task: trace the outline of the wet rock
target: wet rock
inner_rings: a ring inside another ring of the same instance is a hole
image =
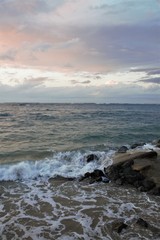
[[[158,140],[156,144],[156,147],[160,148],[160,140]]]
[[[91,173],[90,172],[90,176],[93,178],[95,178],[105,176],[102,170],[96,169]]]
[[[90,161],[98,160],[98,159],[97,155],[93,154],[89,154],[86,158],[87,163],[92,162]]]
[[[144,176],[140,173],[132,169],[133,161],[134,160],[130,160],[125,162],[120,162],[120,163],[109,166],[107,169],[104,169],[105,173],[108,177],[110,179],[117,182],[117,183],[121,185],[125,183],[134,185],[134,182],[138,180],[143,180],[144,178]]]
[[[145,177],[140,173],[133,170],[130,170],[130,173],[124,175],[125,182],[134,186],[134,183],[139,180],[140,181],[144,179]]]
[[[114,181],[115,181],[120,178],[119,169],[120,171],[120,164],[114,164],[116,165],[112,165],[107,168],[104,168],[104,171],[108,178]]]
[[[112,230],[118,232],[116,233],[121,233],[124,228],[125,230],[128,226],[128,225],[121,221],[116,221],[118,222],[114,222],[112,225]]]
[[[90,172],[86,172],[83,177],[82,175],[79,179],[79,181],[82,181],[86,179],[91,177],[91,173]]]
[[[83,175],[85,176],[83,176],[78,180],[80,181],[84,181],[82,180],[87,179],[91,180],[88,182],[91,184],[97,182],[103,182],[108,183],[110,181],[107,177],[102,170],[96,169],[94,171],[90,173],[88,172]]]
[[[131,145],[131,149],[135,149],[135,148],[143,146],[145,143],[135,143]]]
[[[137,224],[142,227],[147,228],[148,228],[149,224],[146,222],[148,221],[146,221],[141,218],[139,218],[136,223]]]
[[[126,150],[130,150],[125,146],[123,146],[119,148],[117,152],[120,153],[126,153],[128,151]]]
[[[92,179],[88,182],[91,184],[95,183],[96,182],[102,182],[102,177],[97,177],[95,178],[90,178]]]
[[[154,187],[153,189],[148,192],[153,195],[160,196],[160,187]]]
[[[149,151],[151,152],[147,152],[140,154],[139,158],[157,158],[158,155],[156,151]]]
[[[142,186],[141,191],[145,191],[145,192],[149,191],[155,187],[156,185],[154,182],[154,181],[148,179],[144,179],[142,182]]]
[[[122,167],[125,168],[131,167],[134,163],[134,160],[132,159],[128,161],[127,161],[123,163],[122,162]]]

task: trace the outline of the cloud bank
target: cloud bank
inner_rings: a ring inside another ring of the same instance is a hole
[[[147,102],[151,102],[160,103],[159,98],[155,93],[155,86],[159,92],[160,64],[160,33],[159,29],[160,25],[160,4],[158,0],[142,0],[138,2],[133,0],[58,0],[29,0],[25,2],[20,0],[0,0],[0,13],[1,17],[0,26],[0,37],[1,41],[0,50],[0,91],[1,89],[0,101],[8,101],[8,96],[1,92],[9,91],[13,101],[24,101],[20,93],[28,89],[26,101],[66,101],[68,102],[74,99],[81,102],[87,101],[96,102],[109,102],[114,100],[114,102],[135,102],[138,98],[140,103]],[[107,86],[108,90],[102,92]],[[132,91],[133,87],[137,91]],[[94,90],[94,94],[89,94]]]

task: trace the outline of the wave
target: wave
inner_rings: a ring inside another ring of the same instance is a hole
[[[77,178],[83,175],[87,172],[91,172],[97,169],[102,169],[106,166],[112,164],[112,156],[114,153],[114,151],[104,152],[90,152],[82,153],[79,151],[71,151],[66,152],[61,152],[54,154],[52,158],[48,158],[43,160],[35,161],[23,161],[18,163],[10,164],[5,164],[1,165],[0,170],[0,181],[14,181],[19,180],[21,181],[30,180],[44,179],[44,180],[55,177],[60,176],[67,178]],[[87,163],[86,158],[89,154],[94,154],[99,158],[97,160]]]
[[[14,181],[18,180],[22,181],[31,180],[43,179],[45,180],[59,176],[66,178],[77,178],[83,176],[87,172],[92,172],[96,169],[102,170],[106,167],[112,164],[112,159],[115,154],[116,150],[100,151],[86,151],[76,151],[58,152],[53,154],[52,157],[49,157],[42,160],[38,160],[22,161],[17,163],[1,164],[0,169],[0,181]],[[132,150],[129,145],[125,145],[129,148],[130,153],[135,151],[139,151],[156,150],[157,149],[153,144],[149,143],[138,147]],[[98,160],[90,161],[92,162],[87,162],[87,156],[91,154],[96,155]]]

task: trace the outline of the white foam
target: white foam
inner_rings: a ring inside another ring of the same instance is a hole
[[[111,164],[112,163],[111,156],[113,155],[113,151],[108,153],[104,152],[92,152],[84,153],[72,151],[73,152],[63,152],[65,153],[60,152],[56,154],[50,159],[46,159],[38,161],[25,161],[14,164],[1,165],[0,170],[0,181],[5,180],[5,181],[12,180],[25,180],[42,178],[47,179],[52,177],[56,177],[58,175],[65,177],[71,177],[75,178],[79,177],[87,172],[91,172],[95,169],[103,169],[104,165],[106,166]],[[87,163],[86,160],[86,155],[91,154],[89,153],[93,153],[97,155],[99,159],[98,161],[94,161]]]

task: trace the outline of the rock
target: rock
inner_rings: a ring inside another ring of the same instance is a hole
[[[89,154],[86,158],[87,163],[92,162],[90,161],[98,160],[98,159],[97,155],[93,154]]]
[[[119,172],[120,168],[119,164],[114,164],[116,165],[112,165],[106,168],[104,168],[104,171],[108,178],[114,181],[115,181],[120,178],[120,176]]]
[[[126,153],[128,151],[126,150],[130,150],[125,146],[123,146],[118,149],[118,153]]]
[[[90,182],[88,183],[92,184],[96,182],[101,182],[102,181],[102,177],[98,177],[96,178],[91,178]]]
[[[90,172],[90,176],[93,178],[95,178],[105,176],[102,170],[96,169],[91,173]]]
[[[118,222],[114,222],[112,226],[112,230],[118,232],[116,233],[121,233],[124,228],[125,230],[128,226],[128,225],[121,221],[116,221]]]
[[[122,162],[109,166],[106,170],[105,168],[104,171],[108,177],[110,179],[117,182],[118,184],[122,185],[124,183],[130,184],[134,185],[134,182],[138,180],[143,180],[144,178],[144,176],[140,173],[132,169],[133,160],[128,160],[130,161]]]
[[[160,187],[155,187],[148,192],[153,195],[160,196]]]
[[[130,173],[124,175],[125,182],[134,186],[136,186],[133,184],[137,181],[139,181],[139,182],[145,178],[142,174],[133,170],[131,170]]]
[[[96,182],[100,182],[102,181],[106,183],[110,182],[109,181],[109,180],[102,170],[96,169],[94,171],[90,173],[88,172],[85,173],[84,176],[82,176],[79,180],[79,181],[83,181],[85,179],[90,179],[89,183],[91,184]]]
[[[134,163],[133,159],[132,159],[128,161],[127,161],[123,163],[122,164],[123,169],[124,168],[131,167]]]
[[[138,166],[138,164],[134,166],[133,165],[133,170],[140,171],[138,172],[143,172],[149,170],[151,168],[151,164],[145,163],[141,164],[143,165],[139,164]]]
[[[83,177],[82,175],[79,179],[79,181],[83,181],[85,179],[90,178],[91,174],[90,172],[86,172]]]
[[[149,191],[155,187],[157,185],[151,180],[145,179],[142,181],[142,185],[141,192],[142,190],[146,192]]]
[[[157,158],[157,154],[158,156],[157,152],[153,151],[148,151],[150,152],[142,151],[144,152],[127,153],[129,152],[122,154],[116,154],[113,160],[114,163],[117,164],[115,163],[125,162],[131,160],[148,159],[146,158],[150,159],[153,158]]]
[[[139,218],[136,223],[140,226],[145,227],[143,228],[148,228],[149,224],[144,220],[141,218]]]
[[[145,143],[133,143],[135,144],[131,145],[131,149],[135,149],[135,148],[143,146]]]
[[[151,152],[147,152],[140,154],[139,158],[157,158],[158,155],[156,151],[149,151]]]

